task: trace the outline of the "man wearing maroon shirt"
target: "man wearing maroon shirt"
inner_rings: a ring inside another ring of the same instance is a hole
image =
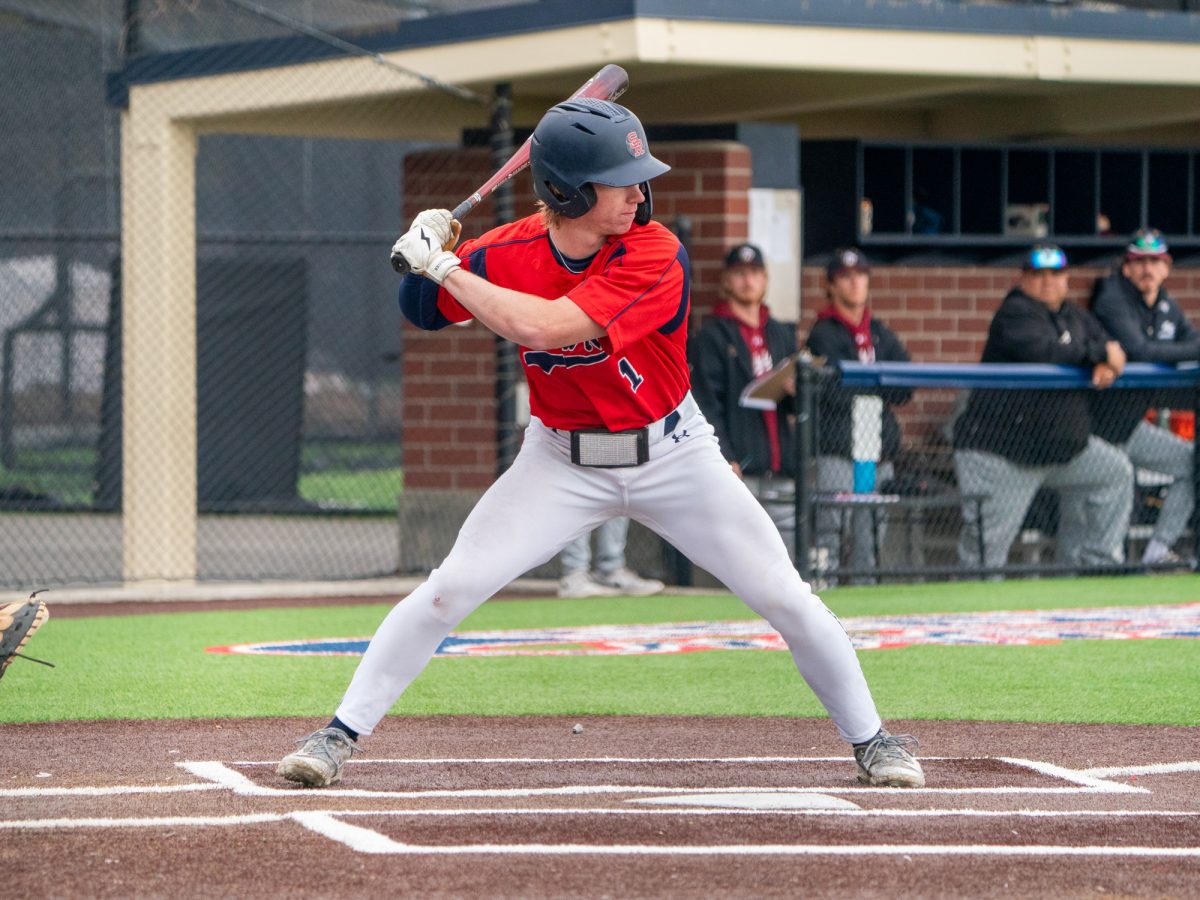
[[[795,327],[772,318],[764,302],[767,286],[767,273],[761,248],[745,242],[728,251],[721,279],[721,298],[689,347],[693,394],[705,416],[715,430],[723,456],[769,512],[793,557],[795,519],[792,499],[795,453],[790,418],[794,411],[793,395],[786,396],[775,411],[740,407],[739,396],[748,383],[796,352],[797,340]]]
[[[908,352],[899,337],[871,312],[869,305],[870,269],[867,259],[858,247],[835,249],[826,270],[828,304],[819,312],[805,345],[814,355],[825,359],[873,363],[878,361],[909,362]],[[854,491],[854,470],[851,433],[853,393],[830,381],[821,392],[817,435],[817,489],[825,493]],[[852,546],[848,548],[849,568],[871,569],[877,566],[876,546],[883,546],[884,516],[874,516],[862,509],[849,514]],[[876,392],[882,394],[881,459],[876,470],[877,486],[894,477],[893,461],[900,450],[900,428],[890,406],[906,403],[911,397],[911,390],[894,388]],[[837,568],[842,552],[842,514],[826,508],[819,511],[816,523],[816,544],[828,553],[830,570]]]

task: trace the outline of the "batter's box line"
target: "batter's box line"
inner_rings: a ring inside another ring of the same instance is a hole
[[[111,786],[99,787],[28,787],[5,789],[0,789],[0,797],[20,798],[25,797],[94,797],[157,794],[221,790],[225,785],[206,783],[171,785]]]
[[[555,808],[494,807],[490,808],[404,809],[340,809],[308,810],[311,814],[340,819],[359,817],[418,819],[422,818],[517,817],[559,817],[568,816],[623,817],[708,818],[737,816],[887,818],[932,818],[1067,819],[1071,818],[1184,819],[1200,817],[1200,812],[1184,810],[982,810],[956,808],[911,810],[863,809],[778,809],[680,808],[640,809],[601,807]],[[0,820],[0,831],[98,830],[226,827],[276,823],[292,820],[297,811],[284,812],[197,816],[100,817],[93,816]]]
[[[885,787],[760,787],[756,786],[687,788],[639,785],[567,785],[555,787],[516,788],[441,789],[403,791],[321,788],[274,788],[259,784],[220,761],[181,761],[175,764],[202,780],[217,783],[240,795],[281,797],[305,793],[337,797],[384,798],[489,798],[615,794],[756,793],[895,794],[901,789]],[[1059,787],[904,788],[902,794],[973,794],[1075,794],[1094,793],[1117,794],[1150,794],[1149,789],[1124,783],[1107,781],[1048,763],[1005,757],[994,757],[999,761],[1032,770],[1048,777],[1067,781],[1071,786]]]
[[[518,758],[514,757],[482,758],[386,758],[351,760],[350,764],[356,766],[385,765],[401,765],[408,766],[477,764],[481,765],[612,764],[720,764],[827,763],[832,762],[853,764],[853,758],[828,756],[741,756],[737,757],[685,757],[681,758],[621,757]],[[1136,774],[1163,774],[1169,771],[1190,771],[1200,768],[1200,762],[1103,769],[1073,770],[1047,763],[1009,757],[938,757],[922,756],[923,761],[998,761],[1036,771],[1040,774],[1065,780],[1101,791],[1117,793],[1142,792],[1143,789],[1120,783],[1113,784],[1106,778]],[[231,762],[227,765],[242,767],[275,766],[275,761],[253,760]]]
[[[1188,772],[1200,772],[1200,761],[1186,761],[1182,762],[1106,768],[1092,768],[1082,771],[1083,775],[1099,778],[1164,775]]]
[[[586,764],[590,763],[607,764],[705,764],[728,763],[747,764],[832,762],[854,764],[853,756],[743,756],[739,757],[692,757],[674,758],[652,757],[554,757],[530,758],[526,757],[478,758],[370,758],[353,760],[354,765],[388,764],[397,765],[501,764],[506,765],[536,764]],[[272,760],[247,760],[228,763],[234,766],[273,766],[277,763]],[[941,757],[921,756],[922,761],[942,761],[966,759],[979,760],[994,759],[994,757]]]
[[[724,856],[983,856],[1200,858],[1200,847],[1164,848],[1135,846],[1005,845],[922,845],[918,844],[830,845],[743,844],[688,846],[653,845],[525,844],[421,845],[401,843],[373,830],[344,822],[336,812],[299,811],[223,817],[165,817],[145,820],[63,819],[37,822],[0,822],[0,829],[27,829],[39,823],[44,828],[91,828],[212,826],[242,826],[292,820],[306,829],[341,844],[356,852],[375,855],[465,855]],[[359,815],[372,815],[363,810]]]
[[[1200,847],[1171,848],[1114,846],[1029,845],[922,845],[918,844],[832,845],[744,844],[685,846],[647,845],[527,844],[427,845],[404,844],[372,830],[348,823],[322,812],[294,812],[290,817],[306,828],[361,853],[379,855],[597,855],[680,856],[902,856],[1028,856],[1144,857],[1200,858]]]

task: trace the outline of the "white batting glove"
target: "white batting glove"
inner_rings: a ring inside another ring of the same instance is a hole
[[[423,273],[425,277],[435,281],[438,285],[442,285],[447,277],[454,271],[460,269],[461,262],[458,256],[450,251],[442,250],[430,259]]]
[[[460,262],[455,254],[443,249],[435,232],[423,225],[415,224],[394,245],[392,254],[402,256],[415,274],[424,275],[440,285],[453,270],[460,267]]]
[[[453,219],[450,212],[445,209],[429,209],[421,212],[415,217],[409,229],[421,226],[427,228],[435,235],[439,246],[447,250],[452,249],[453,245],[446,246],[454,235],[452,227]]]

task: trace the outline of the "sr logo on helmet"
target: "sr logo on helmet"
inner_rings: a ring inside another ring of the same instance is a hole
[[[639,158],[645,154],[645,144],[639,136],[636,131],[630,131],[626,138],[626,143],[630,153],[635,158]]]

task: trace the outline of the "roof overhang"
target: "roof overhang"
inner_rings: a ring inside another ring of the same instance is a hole
[[[151,104],[205,132],[234,132],[398,139],[450,138],[487,120],[483,106],[441,93],[391,67],[401,67],[487,95],[501,81],[513,84],[515,125],[527,127],[603,65],[615,61],[630,71],[631,87],[625,99],[647,123],[771,122],[796,124],[805,137],[865,136],[945,140],[1033,140],[1086,142],[1197,143],[1200,138],[1200,15],[997,5],[922,3],[864,4],[817,0],[801,4],[763,0],[734,5],[707,0],[599,0],[587,4],[555,1],[415,20],[392,32],[346,38],[383,59],[350,55],[310,37],[258,42],[140,58],[110,79],[110,96],[116,104]]]

